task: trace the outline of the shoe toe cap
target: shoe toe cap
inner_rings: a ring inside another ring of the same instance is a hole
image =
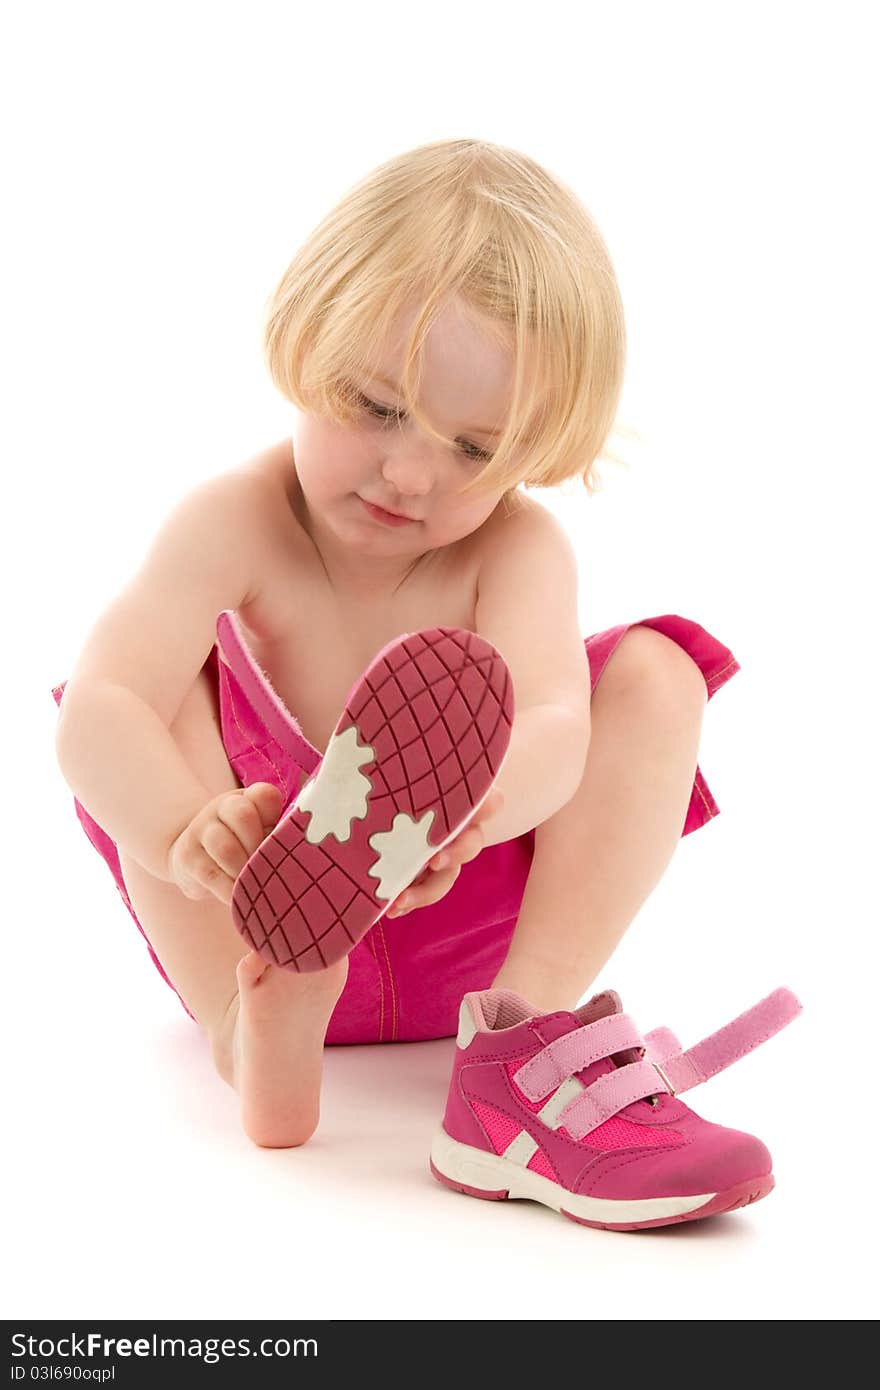
[[[664,1148],[654,1147],[635,1155],[630,1150],[627,1154],[607,1155],[585,1173],[580,1189],[585,1194],[613,1199],[633,1199],[663,1196],[681,1196],[720,1192],[746,1181],[761,1177],[773,1171],[771,1153],[759,1138],[748,1133],[703,1122],[684,1141]]]

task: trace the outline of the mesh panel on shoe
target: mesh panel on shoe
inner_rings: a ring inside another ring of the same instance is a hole
[[[559,1180],[543,1151],[539,1147],[527,1165],[529,1169],[553,1181],[558,1182]]]
[[[470,1099],[470,1103],[484,1127],[497,1154],[502,1154],[510,1144],[522,1131],[522,1126],[509,1116],[479,1101]],[[529,1169],[555,1182],[560,1180],[543,1152],[539,1147],[527,1165]]]
[[[607,1149],[630,1147],[663,1146],[679,1142],[682,1136],[676,1131],[649,1126],[642,1126],[617,1116],[613,1116],[584,1137],[580,1142],[589,1147]]]
[[[501,1154],[521,1131],[522,1126],[509,1116],[481,1102],[471,1099],[470,1103],[487,1133],[496,1153]]]
[[[612,1116],[585,1136],[580,1142],[590,1148],[610,1149],[629,1147],[657,1147],[679,1142],[682,1136],[677,1131],[659,1127],[638,1125],[620,1116]],[[512,1090],[523,1106],[535,1115],[546,1104],[548,1097],[533,1101],[526,1097],[514,1079],[514,1075],[522,1065],[525,1058],[504,1063]],[[563,1125],[560,1130],[568,1135]]]

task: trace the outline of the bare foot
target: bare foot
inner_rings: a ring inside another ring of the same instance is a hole
[[[292,1147],[305,1143],[317,1127],[324,1039],[331,1014],[345,984],[348,971],[348,957],[324,971],[302,974],[273,967],[252,950],[238,962],[239,1008],[233,1041],[234,1085],[240,1096],[242,1123],[247,1134],[258,1145],[268,1147]]]

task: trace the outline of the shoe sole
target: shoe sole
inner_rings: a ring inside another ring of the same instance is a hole
[[[497,649],[472,631],[440,626],[401,636],[380,651],[352,688],[318,770],[304,782],[290,808],[244,866],[234,885],[231,908],[236,927],[252,948],[273,965],[299,972],[324,970],[346,956],[432,858],[464,828],[486,798],[504,763],[513,723],[514,703],[511,674]]]
[[[692,1195],[623,1200],[595,1198],[573,1193],[547,1178],[500,1156],[454,1141],[442,1128],[435,1137],[430,1155],[430,1171],[440,1183],[464,1194],[486,1200],[524,1199],[542,1203],[577,1223],[602,1229],[625,1231],[638,1230],[705,1218],[755,1202],[768,1194],[776,1184],[772,1173],[745,1180],[723,1191]]]

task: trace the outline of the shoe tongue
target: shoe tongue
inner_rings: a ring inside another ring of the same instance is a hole
[[[544,1043],[550,1043],[562,1036],[604,1017],[622,1012],[622,1000],[615,990],[606,990],[594,996],[586,1003],[574,1011],[561,1011],[547,1016],[532,1026]],[[641,1054],[637,1049],[631,1048],[615,1054],[616,1062],[610,1057],[602,1058],[574,1074],[586,1087],[603,1075],[614,1071],[617,1067],[639,1060]],[[633,1102],[617,1112],[621,1116],[637,1119],[647,1111],[653,1114],[659,1113],[645,1100]]]
[[[601,1018],[622,1012],[622,1005],[620,997],[615,990],[607,990],[594,996],[587,1002],[574,1011],[560,1011],[546,1016],[534,1025],[534,1029],[545,1043],[549,1043],[566,1034]]]

